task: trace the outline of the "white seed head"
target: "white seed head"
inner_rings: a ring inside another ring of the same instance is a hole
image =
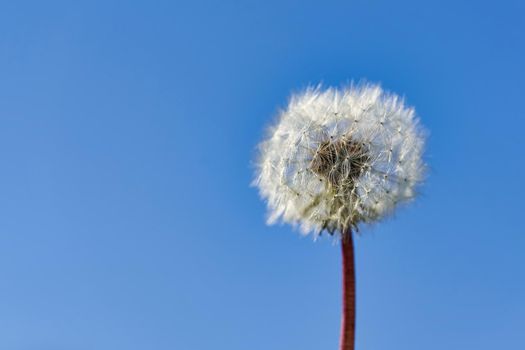
[[[422,159],[424,135],[413,108],[406,106],[400,97],[382,90],[380,86],[371,84],[359,84],[340,89],[312,87],[292,96],[287,108],[280,113],[278,122],[270,128],[268,138],[260,144],[254,183],[259,189],[261,196],[267,201],[269,214],[268,223],[280,221],[299,226],[304,233],[320,234],[324,230],[332,234],[345,234],[362,223],[372,223],[391,213],[398,204],[410,200],[415,196],[417,185],[422,181],[425,167]]]

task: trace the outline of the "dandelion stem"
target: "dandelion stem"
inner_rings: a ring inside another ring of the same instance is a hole
[[[353,234],[349,229],[348,232],[342,236],[341,244],[342,254],[342,269],[343,301],[341,328],[340,350],[354,350],[355,344],[355,319],[356,311],[355,293],[355,266],[354,257]]]

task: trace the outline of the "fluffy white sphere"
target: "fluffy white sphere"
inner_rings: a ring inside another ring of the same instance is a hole
[[[399,96],[383,91],[379,85],[363,84],[340,89],[309,88],[292,96],[287,108],[281,112],[277,123],[270,128],[268,138],[259,145],[259,153],[254,184],[259,187],[261,196],[267,201],[269,213],[268,223],[273,223],[279,220],[299,226],[303,232],[318,234],[325,230],[331,233],[346,234],[353,229],[357,230],[358,224],[374,222],[391,213],[398,204],[413,199],[416,187],[421,182],[424,172],[424,164],[422,160],[424,137],[413,108],[406,106]]]

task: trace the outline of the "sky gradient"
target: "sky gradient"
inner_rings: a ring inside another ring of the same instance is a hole
[[[291,93],[311,84],[339,85],[364,78],[406,97],[430,132],[426,158],[431,168],[420,199],[381,224],[363,229],[356,243],[357,285],[357,349],[390,350],[494,349],[519,350],[525,349],[525,230],[523,226],[524,179],[525,9],[522,1],[477,2],[435,1],[179,1],[0,2],[0,349],[21,350],[174,350],[292,350],[336,349],[340,333],[340,248],[329,239],[314,241],[285,226],[265,226],[265,207],[251,184],[256,143]]]

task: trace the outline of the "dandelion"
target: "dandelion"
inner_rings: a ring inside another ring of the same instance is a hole
[[[325,232],[341,240],[343,268],[343,306],[340,350],[354,349],[355,327],[355,282],[353,236],[363,224],[371,224],[391,214],[398,205],[415,198],[417,187],[422,181],[425,167],[422,160],[424,134],[413,109],[405,105],[404,100],[374,84],[361,84],[339,89],[331,88],[312,87],[292,96],[287,108],[281,112],[277,123],[270,128],[268,137],[259,146],[255,183],[268,206],[268,223],[285,222],[297,227],[305,234],[313,234],[315,238]]]

